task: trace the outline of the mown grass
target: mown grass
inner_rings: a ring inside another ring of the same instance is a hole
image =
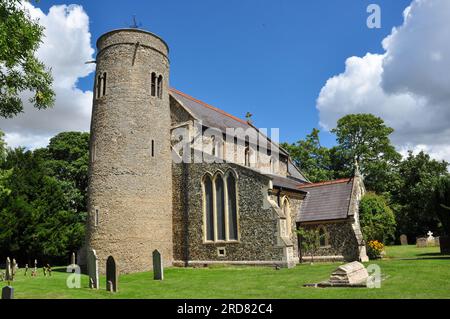
[[[82,275],[80,289],[69,289],[66,284],[68,274],[63,267],[55,268],[51,277],[44,277],[42,271],[34,278],[24,276],[22,269],[18,273],[16,279],[12,284],[15,289],[15,298],[84,298],[88,299],[101,298],[221,298],[365,298],[369,299],[380,298],[450,298],[450,256],[439,255],[439,248],[417,248],[413,246],[393,246],[386,249],[386,259],[369,262],[380,266],[384,280],[378,289],[359,288],[316,288],[302,287],[306,283],[315,283],[326,279],[340,263],[317,263],[313,265],[304,264],[291,269],[276,270],[268,267],[224,267],[202,268],[166,268],[164,281],[153,281],[151,272],[121,275],[119,281],[119,293],[109,293],[105,291],[105,277],[100,277],[101,289],[97,290],[88,289],[88,276]]]

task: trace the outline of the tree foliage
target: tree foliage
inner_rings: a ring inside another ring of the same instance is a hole
[[[387,204],[386,200],[383,197],[372,192],[367,192],[361,200],[359,213],[360,215],[360,223],[363,235],[366,242],[373,241],[378,241],[382,243],[387,244],[395,238],[396,222],[394,214]]]
[[[399,171],[400,179],[397,188],[391,189],[392,201],[396,204],[395,208],[398,227],[398,234],[405,234],[412,238],[419,236],[424,236],[430,229],[435,231],[439,229],[439,221],[436,214],[434,200],[434,193],[440,178],[448,174],[447,168],[448,163],[431,159],[430,156],[422,151],[415,155],[410,151],[408,155],[399,165]]]
[[[21,0],[0,0],[0,116],[9,118],[23,111],[23,104],[19,94],[29,89],[33,94],[29,100],[37,109],[44,109],[50,107],[54,101],[54,93],[51,87],[53,81],[50,71],[46,69],[45,65],[35,57],[35,53],[41,42],[43,35],[43,27],[39,25],[37,21],[32,20],[28,13],[23,8]]]
[[[8,190],[7,194],[0,197],[1,202],[0,219],[0,257],[13,256],[22,262],[30,262],[36,258],[50,262],[64,261],[70,253],[80,248],[84,235],[84,225],[86,217],[86,186],[88,147],[88,134],[69,132],[60,134],[52,139],[48,147],[31,151],[20,148],[7,150],[6,159],[2,165],[2,169],[9,172],[6,178],[0,180],[4,188]]]
[[[442,225],[444,235],[450,236],[450,176],[443,176],[439,178],[436,186],[434,194],[434,205],[437,216]]]
[[[303,140],[300,140],[293,144],[283,143],[281,146],[287,150],[295,163],[311,182],[315,182],[332,179],[334,173],[331,169],[331,161],[329,152],[330,152],[328,148],[324,147],[320,144],[319,130],[314,128],[312,132]]]
[[[341,175],[352,176],[357,161],[361,172],[364,176],[367,189],[381,193],[388,190],[389,182],[395,173],[396,166],[401,159],[401,155],[396,151],[390,140],[389,136],[394,130],[386,125],[382,119],[371,114],[349,114],[339,119],[336,127],[330,132],[335,133],[338,144],[333,152],[336,164],[338,164],[336,169]]]

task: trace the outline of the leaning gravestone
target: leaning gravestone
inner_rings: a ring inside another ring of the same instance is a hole
[[[154,250],[153,253],[153,266],[154,280],[163,280],[164,278],[164,272],[162,258],[161,254],[158,250]]]
[[[407,236],[404,234],[403,233],[400,237],[400,241],[401,245],[408,245],[408,243]]]
[[[4,286],[2,290],[2,299],[14,299],[14,288],[10,286]]]
[[[418,248],[422,248],[427,247],[427,238],[417,238],[416,241],[416,247]]]
[[[98,262],[98,258],[94,249],[93,249],[88,252],[88,261],[87,259],[88,265],[88,272],[89,278],[90,288],[98,289],[99,287],[99,277]]]
[[[118,290],[118,274],[116,264],[114,258],[110,255],[107,260],[106,267],[106,272],[107,290],[113,292],[117,292]]]

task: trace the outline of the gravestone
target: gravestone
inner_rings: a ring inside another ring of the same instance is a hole
[[[428,234],[427,241],[427,246],[435,246],[435,239],[433,235],[433,232],[429,231],[428,230],[427,236]]]
[[[90,250],[89,250],[87,258],[88,265],[88,273],[90,281],[90,288],[97,289],[99,288],[99,277],[98,262],[98,258],[94,249]]]
[[[408,243],[407,236],[404,234],[403,233],[400,237],[400,241],[401,245],[408,245]]]
[[[354,262],[348,263],[340,266],[331,274],[329,282],[336,285],[358,285],[362,284],[366,285],[367,280],[369,276],[367,271],[363,264],[359,262],[355,261]]]
[[[14,299],[14,288],[10,286],[4,286],[2,290],[2,299]]]
[[[427,247],[427,238],[417,238],[416,241],[416,247],[419,248]]]
[[[163,280],[164,278],[164,272],[162,258],[161,254],[158,250],[154,250],[153,253],[153,266],[154,280]]]
[[[107,290],[113,292],[117,292],[118,290],[118,274],[115,259],[111,256],[110,255],[107,259],[106,266],[106,272]]]
[[[13,280],[11,266],[11,262],[9,257],[7,257],[6,262],[5,277],[5,281],[9,281]]]
[[[76,263],[76,257],[74,251],[71,256],[71,265],[75,265]]]
[[[17,269],[17,263],[15,259],[16,258],[13,258],[11,268],[11,276],[13,281],[14,281]]]

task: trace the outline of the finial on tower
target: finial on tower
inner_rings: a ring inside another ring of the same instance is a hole
[[[132,18],[133,20],[132,25],[129,26],[130,28],[139,29],[142,25],[143,24],[139,22],[139,24],[136,19],[136,15],[131,16],[134,18]]]

